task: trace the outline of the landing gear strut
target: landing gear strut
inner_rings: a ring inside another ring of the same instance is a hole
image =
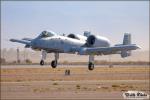
[[[54,59],[51,63],[52,68],[56,68],[57,66],[57,61],[59,58],[59,53],[55,53],[55,61]]]
[[[89,61],[88,68],[89,70],[93,70],[94,68],[94,55],[89,55]]]
[[[42,50],[42,57],[40,63],[40,65],[44,65],[44,61],[46,58],[47,52],[44,50]]]

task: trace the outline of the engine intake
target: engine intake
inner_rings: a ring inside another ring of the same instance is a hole
[[[95,39],[96,39],[94,35],[92,35],[88,37],[87,42],[89,46],[90,44],[90,46],[94,44],[95,43]]]

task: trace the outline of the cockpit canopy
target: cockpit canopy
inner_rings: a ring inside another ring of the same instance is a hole
[[[77,35],[71,33],[71,35],[70,33],[67,37],[80,40],[77,36]]]
[[[39,38],[42,38],[51,37],[57,34],[51,31],[43,31],[39,36]]]

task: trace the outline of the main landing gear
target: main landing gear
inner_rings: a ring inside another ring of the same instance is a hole
[[[51,63],[52,68],[56,68],[57,66],[57,61],[59,58],[59,53],[55,53],[54,55],[55,57],[55,61],[54,59]],[[47,52],[44,50],[42,50],[42,58],[40,62],[40,65],[44,65],[44,61],[46,58]]]
[[[56,68],[57,66],[57,61],[59,58],[59,53],[55,53],[55,61],[54,59],[51,63],[52,68]]]
[[[94,55],[89,55],[89,61],[88,68],[89,70],[93,70],[94,68]],[[55,58],[51,63],[52,68],[56,68],[58,63],[59,55],[59,53],[54,53],[54,56]],[[44,61],[46,58],[47,52],[44,50],[42,50],[42,58],[40,62],[40,65],[44,65]]]
[[[94,68],[94,55],[89,55],[89,61],[88,68],[89,70],[93,70]]]

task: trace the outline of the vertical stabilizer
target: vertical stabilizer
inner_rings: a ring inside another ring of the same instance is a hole
[[[124,36],[123,41],[123,45],[127,45],[131,44],[131,34],[129,33],[125,33]],[[121,53],[121,57],[124,58],[124,57],[131,56],[131,51],[122,51]]]
[[[129,33],[125,33],[124,36],[123,41],[123,45],[126,45],[131,44],[131,34]]]

